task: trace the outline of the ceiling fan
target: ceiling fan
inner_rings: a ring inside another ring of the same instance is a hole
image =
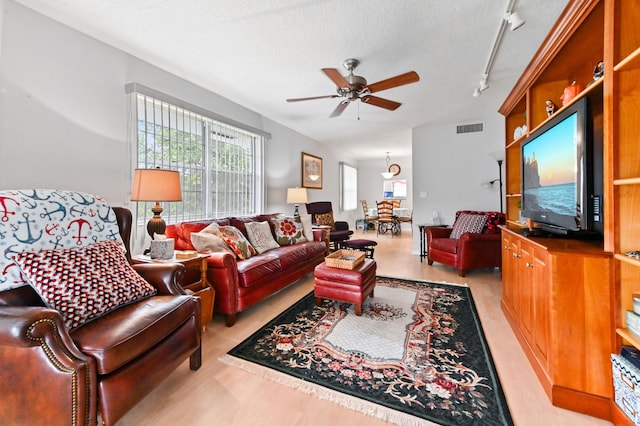
[[[351,102],[359,100],[368,104],[390,110],[395,110],[402,104],[397,102],[371,95],[373,93],[419,81],[419,77],[415,70],[371,84],[367,84],[366,78],[353,74],[354,69],[359,65],[360,61],[352,58],[344,60],[343,65],[350,73],[346,76],[342,76],[338,70],[334,68],[323,68],[322,70],[337,86],[337,94],[321,96],[301,98],[287,99],[287,102],[294,102],[330,98],[344,98],[338,105],[329,117],[336,117],[340,115],[349,104]]]

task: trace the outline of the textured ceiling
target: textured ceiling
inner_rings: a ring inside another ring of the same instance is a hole
[[[411,155],[411,127],[449,123],[471,123],[496,112],[565,6],[568,0],[516,0],[514,8],[527,22],[516,31],[506,31],[488,82],[490,86],[479,98],[471,97],[484,70],[509,0],[177,0],[173,1],[139,0],[17,0],[15,1],[219,94],[322,143],[339,147],[355,159],[383,158],[388,150],[393,157]],[[351,103],[340,117],[328,118],[340,99],[327,99],[290,103],[284,99],[335,94],[335,86],[319,69],[335,67],[346,74],[341,62],[352,57],[362,61],[356,71],[371,83],[413,70],[420,75],[420,82],[379,92],[375,95],[403,103],[395,112],[356,102]]]

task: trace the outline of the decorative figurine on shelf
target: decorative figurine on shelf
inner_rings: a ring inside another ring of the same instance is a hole
[[[566,105],[574,98],[583,90],[583,86],[573,81],[570,85],[565,88],[561,97],[560,97],[563,106]]]
[[[600,61],[595,67],[593,71],[593,80],[595,81],[601,78],[604,74],[604,62]]]
[[[557,106],[554,104],[552,100],[546,100],[545,104],[546,106],[546,112],[548,117],[552,116],[555,112],[557,110]]]

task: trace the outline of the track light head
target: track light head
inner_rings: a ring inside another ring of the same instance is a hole
[[[526,21],[520,17],[518,13],[516,12],[510,12],[512,13],[508,13],[505,15],[505,19],[510,25],[510,30],[513,31],[524,25]]]
[[[488,75],[484,75],[483,76],[480,81],[479,90],[482,91],[486,90],[489,86],[487,82]]]
[[[473,95],[473,97],[479,97],[481,94],[481,92],[479,88],[477,86],[474,90]]]

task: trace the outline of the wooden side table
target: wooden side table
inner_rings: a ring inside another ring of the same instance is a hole
[[[314,240],[319,237],[316,236],[320,234],[320,240],[324,240],[326,245],[325,254],[328,255],[330,254],[330,227],[326,225],[313,225],[312,229],[314,236]]]
[[[147,255],[140,255],[132,257],[132,263],[151,263],[155,262],[162,263],[180,263],[184,265],[187,270],[197,270],[200,279],[194,282],[187,282],[189,283],[180,282],[181,287],[201,299],[201,324],[203,331],[206,331],[208,322],[211,321],[213,314],[213,308],[215,297],[215,289],[208,283],[206,275],[207,267],[207,259],[210,255],[198,253],[198,255],[194,257],[186,259],[179,259],[175,258],[167,260],[153,260]]]

